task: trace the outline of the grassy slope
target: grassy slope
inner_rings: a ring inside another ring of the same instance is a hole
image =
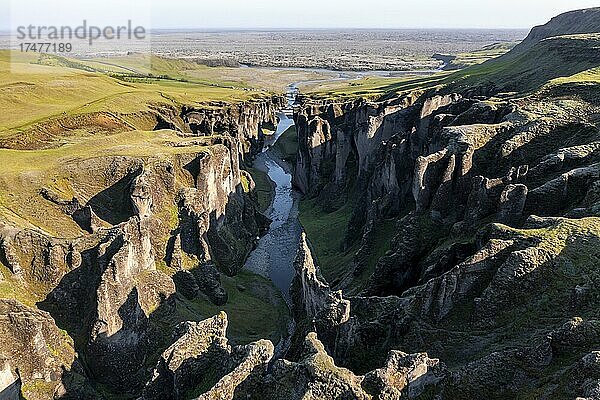
[[[323,211],[315,199],[301,200],[299,212],[299,219],[313,247],[315,256],[322,273],[328,282],[332,283],[343,275],[344,270],[351,261],[356,248],[342,253],[342,247],[344,240],[346,230],[352,214],[352,209],[349,203],[339,209],[331,213],[327,213]]]
[[[227,82],[210,78],[184,79],[182,71],[195,67],[190,62],[154,59],[152,73],[155,78],[140,78],[132,74],[151,72],[143,69],[144,59],[112,60],[119,67],[99,68],[105,64],[53,58],[40,60],[38,55],[22,55],[0,52],[0,106],[7,111],[0,116],[0,138],[12,135],[27,135],[40,127],[44,129],[60,118],[58,134],[64,134],[64,121],[70,121],[75,125],[93,113],[106,113],[121,121],[126,129],[99,134],[83,125],[77,132],[60,137],[56,145],[46,149],[26,150],[0,149],[0,217],[12,225],[41,229],[57,237],[76,237],[83,234],[80,228],[58,208],[40,198],[39,192],[42,187],[49,187],[69,198],[75,191],[82,201],[105,188],[93,178],[95,171],[78,168],[82,161],[89,166],[115,156],[170,158],[175,154],[207,151],[203,146],[172,147],[169,143],[186,141],[172,131],[147,131],[153,128],[153,121],[142,117],[156,106],[202,105],[212,101],[240,102],[262,96],[265,92],[226,87]],[[285,332],[288,310],[278,291],[271,283],[256,275],[243,273],[234,278],[224,277],[223,284],[230,296],[229,304],[218,308],[203,298],[192,302],[180,301],[181,318],[199,320],[212,316],[222,309],[229,313],[231,324],[230,335],[235,342],[246,343],[266,336],[276,341]],[[6,266],[0,265],[0,296],[17,299],[31,306],[45,298],[48,289],[15,281]],[[168,74],[172,80],[157,76]]]
[[[64,194],[67,200],[74,195],[73,190],[80,185],[83,192],[79,191],[78,196],[91,196],[105,188],[94,177],[94,171],[82,170],[76,166],[83,160],[103,162],[102,159],[115,156],[160,157],[168,158],[175,154],[201,152],[206,149],[202,146],[171,147],[166,144],[173,142],[182,142],[181,138],[171,131],[155,131],[151,132],[133,131],[107,136],[101,136],[80,140],[74,140],[58,148],[31,151],[23,150],[0,149],[0,157],[3,167],[0,171],[0,217],[15,225],[41,229],[59,237],[74,237],[81,234],[81,229],[59,209],[46,201],[42,201],[39,193],[42,187],[49,187],[58,192]]]
[[[307,93],[311,97],[317,99],[349,100],[358,97],[364,97],[374,99],[392,95],[403,94],[415,90],[423,90],[438,87],[449,86],[451,90],[459,90],[484,84],[494,84],[500,91],[515,92],[519,96],[529,94],[546,87],[574,83],[583,83],[596,84],[600,82],[600,34],[583,34],[554,37],[544,40],[523,51],[514,50],[501,56],[453,73],[444,72],[429,76],[412,76],[396,78],[378,78],[372,77],[359,80],[343,82],[332,82]]]
[[[513,48],[515,44],[513,43],[498,43],[484,47],[479,50],[468,53],[459,53],[448,65],[447,70],[451,70],[460,69],[475,65],[480,64],[491,59],[496,58],[505,54]]]
[[[161,65],[159,73],[171,73],[176,79],[133,79],[123,80],[98,72],[91,72],[67,66],[64,59],[39,60],[35,55],[20,56],[4,51],[0,53],[0,85],[2,92],[0,99],[0,107],[11,111],[0,116],[0,137],[25,131],[34,124],[54,117],[73,116],[98,112],[106,112],[123,119],[127,124],[131,124],[131,119],[126,119],[127,115],[149,111],[149,106],[160,104],[173,105],[183,104],[190,105],[198,105],[212,101],[222,101],[235,102],[247,100],[261,95],[262,93],[221,86],[222,82],[193,81],[183,82],[176,80],[180,73],[176,68],[186,66],[176,63],[172,65]],[[131,126],[140,130],[148,126]]]
[[[581,73],[600,66],[600,34],[586,34],[584,35],[574,35],[551,38],[541,41],[525,51],[513,51],[504,56],[458,72],[452,76],[452,83],[462,87],[472,86],[483,83],[491,83],[503,91],[514,91],[523,94],[528,94],[540,89],[555,79],[562,78],[564,84],[573,77],[581,78]]]
[[[361,243],[360,241],[345,251],[342,250],[344,242],[346,231],[352,215],[352,206],[350,201],[336,211],[329,213],[323,211],[316,199],[305,199],[300,202],[299,217],[300,221],[313,248],[316,259],[323,275],[329,283],[336,284],[348,270]],[[344,288],[350,294],[358,293],[363,287],[374,270],[376,263],[390,248],[390,243],[396,228],[394,220],[386,220],[374,227],[373,244],[369,252],[366,267],[362,273],[354,278],[348,287]]]

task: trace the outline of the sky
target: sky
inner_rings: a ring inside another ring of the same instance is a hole
[[[117,25],[130,18],[138,24],[154,29],[281,28],[527,28],[547,22],[551,17],[568,10],[600,6],[600,0],[409,0],[297,0],[145,0],[0,0],[0,29],[4,30],[24,24],[49,25],[77,24],[84,18],[97,26]]]

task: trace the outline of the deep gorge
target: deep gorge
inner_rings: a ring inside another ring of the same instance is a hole
[[[600,100],[598,84],[584,80],[591,68],[598,68],[598,9],[558,16],[504,56],[453,74],[411,78],[388,87],[383,93],[299,94],[291,84],[286,95],[257,95],[250,100],[152,108],[144,114],[133,114],[155,130],[105,134],[100,140],[115,140],[113,146],[60,157],[36,171],[16,174],[12,186],[26,182],[29,190],[20,201],[20,211],[0,220],[0,351],[0,398],[63,399],[377,399],[596,399],[600,392],[600,316],[598,312],[600,272]],[[35,145],[61,155],[62,139],[36,127]],[[27,142],[15,136],[1,142],[10,151],[22,150]],[[562,69],[555,61],[574,58],[578,60]],[[68,116],[62,115],[47,126],[62,125]]]

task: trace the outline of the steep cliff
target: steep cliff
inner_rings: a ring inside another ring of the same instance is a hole
[[[31,175],[25,187],[19,182],[28,172],[26,162],[17,173],[13,186],[2,177],[3,190],[11,190],[13,198],[5,204],[0,222],[1,293],[20,300],[6,303],[5,318],[0,325],[7,339],[0,347],[3,363],[3,390],[24,393],[30,398],[102,398],[104,393],[118,392],[130,397],[140,393],[159,354],[172,343],[171,332],[180,321],[201,320],[210,316],[206,308],[189,310],[199,304],[227,305],[229,296],[220,275],[233,276],[239,272],[258,238],[268,225],[268,220],[257,211],[249,175],[242,170],[242,164],[260,144],[262,136],[261,125],[274,122],[278,98],[262,101],[193,111],[207,113],[206,121],[213,121],[210,132],[194,127],[190,110],[181,111],[187,125],[173,125],[173,129],[144,133],[133,132],[127,144],[113,143],[113,136],[89,139],[65,150],[76,157],[58,157]],[[35,353],[24,350],[28,340],[37,343]],[[97,144],[102,150],[88,155],[88,150]],[[32,195],[35,203],[21,201]]]
[[[262,126],[274,127],[277,123],[277,112],[286,106],[286,100],[284,96],[275,96],[267,101],[262,100],[246,102],[238,104],[215,103],[208,107],[201,108],[185,107],[181,110],[181,117],[187,126],[194,134],[203,135],[216,135],[225,134],[233,136],[238,140],[241,153],[245,154],[260,151],[263,138],[261,130]]]
[[[183,108],[155,107],[156,131],[116,133],[60,144],[60,139],[2,141],[13,157],[0,179],[0,397],[43,399],[141,398],[146,399],[416,399],[597,398],[600,391],[599,255],[600,243],[600,112],[597,8],[562,15],[543,28],[536,28],[523,44],[502,57],[431,82],[379,95],[343,101],[303,96],[295,115],[299,145],[293,181],[305,197],[299,210],[306,229],[296,253],[291,298],[296,327],[285,359],[273,360],[274,342],[255,338],[271,321],[259,309],[272,294],[269,284],[233,280],[269,222],[257,212],[251,177],[241,168],[261,146],[263,128],[275,122],[274,111],[282,105],[280,97],[236,104],[214,103]],[[214,310],[232,304],[239,325],[251,319],[251,339],[236,344],[226,314]],[[36,152],[22,151],[34,142]]]
[[[295,296],[299,330],[316,331],[335,363],[361,374],[384,364],[389,351],[426,352],[452,368],[427,393],[445,398],[512,398],[518,396],[541,398],[593,397],[598,377],[593,352],[597,346],[595,302],[599,231],[599,115],[597,33],[597,9],[559,16],[547,28],[534,30],[525,44],[502,57],[419,88],[367,99],[334,100],[304,96],[296,116],[300,147],[293,181],[306,196],[301,211],[309,240],[314,239],[316,262],[309,256],[299,265]],[[573,380],[572,371],[585,363],[586,377]],[[316,215],[332,224],[312,222]],[[566,36],[555,37],[566,23]]]

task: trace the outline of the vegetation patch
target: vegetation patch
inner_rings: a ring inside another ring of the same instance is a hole
[[[275,193],[275,188],[274,184],[265,172],[255,168],[248,168],[248,171],[251,175],[255,183],[255,193],[257,197],[257,201],[258,207],[260,212],[265,213],[272,203]]]
[[[400,77],[387,78],[381,77],[369,77],[350,81],[336,82],[320,85],[318,89],[306,93],[312,98],[319,99],[331,99],[339,101],[351,100],[360,97],[373,100],[381,98],[383,96],[390,97],[402,94],[406,94],[412,91],[435,87],[446,82],[446,78],[451,74],[448,72],[440,72],[433,74],[424,76],[420,75],[407,75]]]
[[[356,246],[343,252],[343,247],[346,230],[352,215],[352,206],[349,202],[334,212],[327,213],[322,210],[317,199],[305,199],[300,202],[300,206],[299,219],[313,248],[316,259],[323,275],[328,282],[332,284],[341,277],[351,262],[357,247]]]
[[[282,134],[274,145],[274,149],[278,152],[282,159],[292,166],[296,164],[296,160],[298,148],[298,137],[296,128],[297,127],[293,126],[288,129]]]
[[[228,338],[235,344],[246,344],[267,338],[276,344],[283,337],[287,336],[287,325],[290,318],[289,310],[285,301],[278,290],[269,280],[250,272],[242,270],[237,276],[233,277],[222,275],[221,280],[223,286],[228,294],[228,302],[223,306],[216,306],[202,296],[194,300],[188,300],[178,296],[176,300],[176,313],[164,315],[159,311],[158,315],[153,315],[153,319],[168,332],[181,321],[201,321],[225,311],[229,318]]]

